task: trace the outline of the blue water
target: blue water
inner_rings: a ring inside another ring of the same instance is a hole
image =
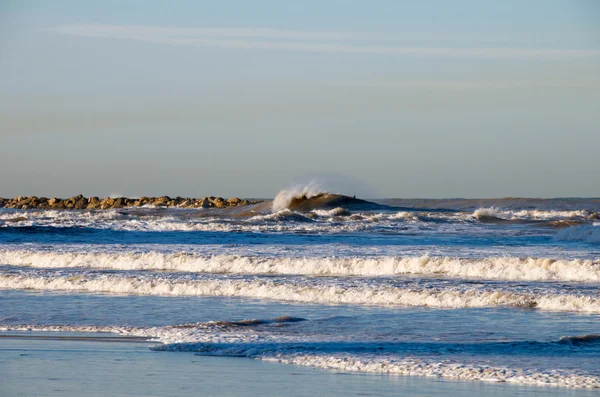
[[[505,206],[477,211],[461,201],[430,203],[429,211],[419,202],[386,200],[388,207],[352,205],[349,212],[323,207],[274,211],[259,206],[253,214],[226,210],[134,209],[90,211],[0,210],[0,327],[9,333],[22,330],[89,333],[110,332],[151,338],[155,354],[191,354],[253,358],[343,371],[443,377],[476,381],[503,381],[518,385],[553,385],[571,389],[600,387],[600,227],[596,214],[597,200],[537,202],[532,199],[525,202],[504,202]],[[299,321],[277,320],[286,315]],[[236,322],[259,318],[250,324]]]

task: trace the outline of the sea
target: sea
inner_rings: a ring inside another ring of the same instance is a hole
[[[195,209],[150,207],[91,210],[0,209],[0,353],[5,385],[11,384],[10,395],[32,388],[25,377],[20,388],[14,371],[9,379],[6,367],[41,372],[57,369],[54,363],[82,342],[95,358],[90,368],[117,368],[119,361],[100,360],[108,346],[94,341],[113,341],[110,348],[134,351],[142,359],[131,361],[130,368],[145,362],[144,354],[151,355],[155,372],[172,370],[172,360],[198,358],[206,367],[235,368],[247,375],[249,359],[269,374],[283,373],[344,374],[339,383],[369,385],[417,385],[423,391],[429,381],[502,388],[504,395],[516,395],[519,388],[580,396],[600,393],[600,199],[391,199],[369,200],[336,194],[295,190],[282,191],[275,199],[244,207]],[[56,359],[33,362],[27,346],[48,355],[58,342],[71,347],[54,351]],[[194,363],[185,360],[176,364],[193,379]],[[220,383],[240,382],[233,371]],[[295,396],[292,389],[281,395]]]

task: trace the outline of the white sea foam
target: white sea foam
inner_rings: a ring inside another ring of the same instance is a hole
[[[478,259],[470,259],[426,256],[418,257],[299,257],[301,258],[227,255],[205,256],[186,253],[167,253],[152,251],[144,253],[74,252],[67,252],[24,250],[0,250],[0,264],[41,268],[78,268],[128,270],[169,271],[203,273],[266,274],[332,276],[390,276],[408,274],[436,275],[455,278],[472,278],[506,280],[594,282],[600,281],[600,261],[578,259],[568,260],[557,260],[546,258],[493,257]]]
[[[0,324],[0,331],[60,332],[79,333],[109,333],[127,336],[143,337],[166,344],[195,343],[243,343],[254,342],[298,340],[296,335],[287,336],[280,333],[275,334],[267,332],[256,332],[253,327],[268,324],[279,325],[283,323],[296,322],[305,320],[292,317],[283,317],[271,320],[250,319],[238,321],[210,321],[202,323],[183,324],[168,326],[148,326],[144,327],[109,325],[16,325]]]
[[[519,210],[517,211],[506,211],[512,218],[521,219],[547,220],[562,219],[584,218],[588,218],[591,214],[589,211],[585,210],[561,211],[557,210]]]
[[[600,313],[600,299],[592,296],[580,295],[544,293],[521,293],[500,289],[489,289],[444,287],[422,289],[402,288],[386,285],[364,285],[349,283],[336,284],[328,283],[302,283],[294,280],[284,281],[262,280],[214,279],[200,280],[157,278],[149,278],[137,276],[95,275],[69,275],[53,277],[31,276],[24,274],[2,274],[0,278],[0,289],[26,289],[60,291],[73,291],[166,296],[200,296],[239,297],[309,303],[393,306],[422,306],[440,308],[467,308],[500,307],[534,308],[552,311],[568,311],[592,313]]]
[[[498,208],[494,207],[490,207],[488,208],[480,208],[474,211],[473,216],[478,219],[491,218],[501,218],[502,216],[501,212]]]
[[[473,217],[480,220],[491,219],[515,220],[520,219],[553,220],[573,219],[585,221],[584,217],[578,217],[587,211],[556,211],[518,212],[504,211],[494,208],[480,208],[472,214],[466,213],[416,212],[409,211],[389,212],[351,212],[341,207],[327,210],[317,209],[307,213],[298,213],[285,208],[266,214],[260,214],[247,218],[228,217],[220,213],[215,216],[197,216],[198,210],[171,209],[167,210],[138,209],[132,210],[77,211],[55,210],[29,211],[0,211],[0,227],[70,227],[125,231],[155,231],[159,232],[180,231],[205,231],[288,232],[314,232],[327,233],[350,232],[365,232],[382,227],[388,230],[395,230],[408,226],[416,228],[425,227],[434,223],[440,228],[474,230]]]
[[[134,214],[115,210],[95,211],[22,211],[0,212],[0,227],[73,227],[125,231],[237,231],[260,232],[310,231],[327,232],[362,231],[380,225],[393,227],[404,221],[419,221],[418,217],[407,212],[393,213],[367,213],[350,215],[345,208],[335,208],[331,210],[315,210],[307,214],[303,214],[285,209],[265,214],[260,214],[247,218],[231,218],[203,216],[201,217],[193,216],[193,212],[201,210],[179,210],[170,209],[165,213],[148,212],[138,209]],[[175,211],[182,211],[182,215],[173,212]]]
[[[299,198],[304,196],[307,198],[311,198],[326,192],[319,182],[313,181],[303,185],[297,185],[283,190],[279,192],[273,201],[272,207],[275,212],[283,210],[288,208],[294,198]]]
[[[560,241],[579,241],[587,243],[600,243],[600,224],[594,223],[595,224],[587,225],[573,226],[559,231],[554,238],[555,240]]]
[[[409,358],[395,356],[367,355],[296,353],[270,353],[251,352],[248,356],[284,363],[347,371],[370,372],[410,376],[421,376],[492,382],[506,382],[531,385],[571,387],[580,388],[600,388],[600,377],[567,372],[561,373],[557,371],[539,372],[535,370],[528,370],[488,366],[480,366],[444,360]]]
[[[287,209],[283,209],[269,214],[261,215],[257,215],[249,219],[249,222],[281,222],[285,221],[306,222],[312,222],[312,220],[304,215]]]
[[[497,207],[486,207],[477,209],[473,213],[473,217],[478,219],[495,218],[509,220],[537,220],[542,221],[574,219],[587,219],[593,214],[586,210],[574,210],[570,211],[552,210],[504,210]]]
[[[333,217],[346,216],[350,215],[350,212],[346,209],[342,207],[337,207],[329,210],[319,209],[311,211],[314,215],[321,217],[329,218]]]

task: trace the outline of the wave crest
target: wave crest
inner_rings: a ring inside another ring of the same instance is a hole
[[[288,282],[265,280],[245,280],[223,279],[201,280],[146,278],[135,276],[120,277],[112,275],[96,275],[90,274],[50,277],[5,274],[0,276],[0,289],[23,289],[61,291],[73,291],[164,296],[206,296],[252,298],[306,303],[420,307],[451,308],[473,308],[496,307],[531,308],[552,311],[567,311],[593,313],[600,313],[600,301],[597,297],[566,294],[531,294],[499,290],[480,290],[474,289],[464,290],[449,288],[416,289],[388,286],[347,286],[331,284],[309,285],[292,281]]]
[[[151,251],[144,253],[70,252],[55,252],[16,250],[0,250],[0,263],[15,266],[22,266],[38,268],[75,268],[127,270],[166,271],[205,273],[266,274],[324,276],[390,276],[407,274],[434,275],[456,278],[472,278],[506,280],[596,282],[600,281],[600,262],[580,259],[560,260],[544,258],[493,257],[477,259],[421,256],[410,257],[281,257],[268,257],[227,255],[203,256],[190,253],[167,253]]]
[[[600,243],[600,224],[596,223],[590,225],[584,225],[574,226],[563,229],[558,232],[554,238],[557,241],[578,241],[588,243],[592,243],[596,244]]]
[[[304,200],[309,199],[318,195],[326,193],[324,189],[318,183],[313,181],[305,185],[297,185],[283,190],[278,193],[273,201],[272,208],[274,212],[277,212],[289,208],[295,200]]]
[[[600,343],[600,334],[587,334],[589,335],[575,336],[571,336],[561,337],[559,343],[564,343],[576,345],[583,345]]]

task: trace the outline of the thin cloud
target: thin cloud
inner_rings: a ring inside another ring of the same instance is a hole
[[[148,26],[109,25],[76,24],[53,27],[52,31],[74,36],[131,40],[142,41],[160,44],[183,46],[249,50],[272,50],[304,52],[359,54],[382,54],[412,56],[451,57],[495,59],[568,59],[600,56],[600,50],[590,49],[509,48],[503,47],[435,47],[413,46],[381,45],[374,42],[391,41],[394,37],[376,33],[328,32],[317,32],[270,29],[229,29],[207,28],[173,28]]]

